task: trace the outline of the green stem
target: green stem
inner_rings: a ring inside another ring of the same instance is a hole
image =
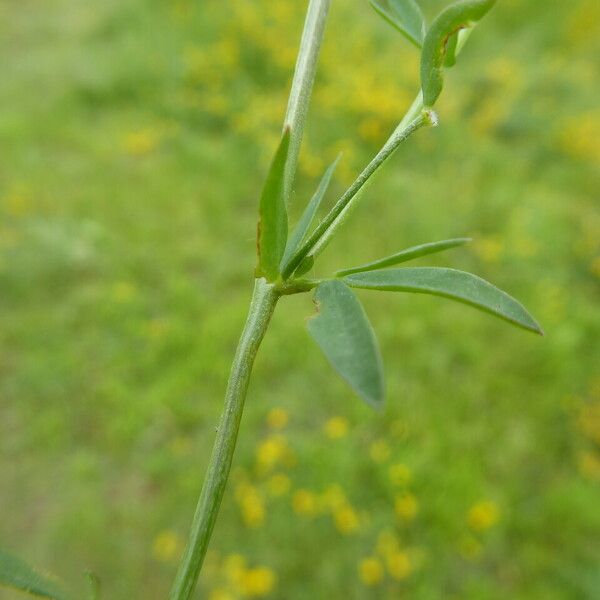
[[[365,168],[319,224],[308,239],[288,263],[282,275],[284,280],[290,277],[305,259],[313,258],[322,251],[347,216],[352,207],[356,204],[367,183],[378,169],[392,156],[399,146],[417,130],[426,125],[431,125],[436,123],[437,116],[432,112],[423,112],[423,103],[421,94],[419,94],[403,119],[378,153]]]
[[[256,280],[247,320],[239,341],[232,367],[225,397],[225,405],[218,429],[210,461],[191,528],[187,546],[179,567],[170,595],[170,600],[189,600],[193,593],[202,565],[217,516],[226,485],[231,465],[248,386],[254,361],[276,305],[279,294],[272,285],[263,278]]]
[[[283,129],[290,128],[290,144],[288,158],[286,165],[284,187],[284,197],[289,201],[296,173],[300,148],[311,94],[314,82],[319,55],[324,35],[325,26],[331,0],[310,0],[307,12],[288,103]]]

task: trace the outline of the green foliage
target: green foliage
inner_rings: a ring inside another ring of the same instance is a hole
[[[392,266],[413,260],[431,254],[437,253],[469,243],[471,238],[456,238],[442,241],[423,244],[406,249],[387,257],[359,266],[337,271],[335,274],[338,277],[355,273],[380,269]]]
[[[20,559],[0,549],[0,586],[5,585],[38,596],[48,598],[52,600],[67,600],[68,596],[53,579],[42,575]]]
[[[290,140],[290,132],[287,128],[283,135],[268,173],[263,189],[260,200],[257,240],[258,258],[257,277],[263,276],[271,282],[279,276],[279,266],[285,250],[287,239],[288,227],[284,185],[286,164],[288,155]]]
[[[348,287],[339,281],[326,281],[317,287],[314,298],[318,314],[307,322],[308,330],[336,371],[345,379],[361,398],[374,407],[380,407],[384,399],[384,386],[382,361],[374,332],[360,303]]]
[[[415,0],[369,0],[373,8],[379,14],[390,24],[394,27],[412,43],[419,48],[422,47],[426,32],[426,23],[425,18],[419,5]]]
[[[495,4],[496,0],[463,0],[445,8],[431,25],[424,40],[421,61],[421,83],[425,107],[433,107],[442,92],[443,86],[443,66],[452,66],[455,62],[459,30],[472,28]]]
[[[333,175],[341,156],[338,156],[325,172],[314,195],[306,207],[297,224],[291,236],[289,237],[285,253],[282,260],[281,271],[284,272],[292,256],[297,251],[304,240],[309,229],[318,210],[327,191]]]
[[[540,327],[523,306],[507,294],[484,280],[472,274],[452,269],[431,267],[406,268],[372,271],[347,276],[342,280],[352,287],[376,290],[420,293],[440,296],[464,303],[499,317],[515,325],[539,334],[543,333]]]

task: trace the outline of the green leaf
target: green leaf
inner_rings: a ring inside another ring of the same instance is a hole
[[[0,584],[35,595],[56,600],[67,600],[67,595],[54,580],[39,573],[20,559],[1,550],[0,551]]]
[[[370,3],[374,10],[418,48],[422,47],[425,36],[426,28],[426,24],[424,16],[418,4],[415,0],[370,0]]]
[[[308,330],[332,365],[357,393],[361,398],[374,407],[380,407],[384,398],[384,387],[382,362],[374,332],[360,303],[348,287],[339,281],[325,281],[317,287],[314,298],[318,314],[307,322]]]
[[[284,187],[284,177],[290,142],[290,130],[286,129],[277,150],[269,171],[261,196],[257,239],[258,257],[257,277],[264,277],[269,281],[274,281],[279,276],[279,266],[286,247],[288,229]]]
[[[522,305],[510,296],[484,280],[472,274],[452,269],[427,267],[425,268],[405,268],[382,270],[355,274],[344,277],[343,281],[348,285],[356,288],[429,294],[444,297],[461,302],[499,317],[519,327],[543,335],[543,331],[538,324]]]
[[[281,271],[284,271],[293,255],[297,251],[304,240],[316,213],[318,210],[328,188],[335,170],[340,159],[341,154],[329,167],[324,174],[315,193],[303,213],[297,225],[288,241],[281,265]]]
[[[431,109],[439,97],[443,88],[443,69],[447,59],[449,65],[454,64],[457,45],[457,35],[460,30],[471,28],[492,8],[497,0],[463,0],[451,5],[439,14],[430,27],[425,37],[421,59],[421,82],[425,107]]]
[[[460,246],[470,242],[471,238],[457,238],[436,242],[428,243],[412,247],[390,256],[359,266],[338,271],[334,274],[338,277],[349,275],[355,273],[376,270],[392,266],[413,260],[420,257],[441,252],[445,250]]]

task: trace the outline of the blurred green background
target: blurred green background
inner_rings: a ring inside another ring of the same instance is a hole
[[[304,321],[313,311],[309,295],[282,300],[257,362],[231,479],[196,598],[215,600],[244,598],[595,599],[600,588],[600,213],[597,201],[600,181],[600,4],[595,0],[503,0],[480,26],[451,74],[439,106],[441,127],[419,132],[399,151],[321,261],[318,273],[370,260],[413,244],[467,234],[474,244],[426,262],[474,271],[520,298],[545,327],[546,338],[537,338],[469,308],[439,299],[399,294],[360,294],[380,338],[387,369],[388,402],[382,415],[362,405],[333,373],[305,332]],[[100,574],[107,599],[166,597],[186,535],[213,440],[229,366],[251,292],[257,196],[279,134],[306,3],[300,0],[102,0],[4,0],[0,5],[0,437],[0,545],[61,577],[82,593],[85,568]],[[344,157],[328,201],[333,201],[386,138],[418,90],[418,54],[364,3],[334,0],[306,139],[292,218],[310,196],[324,167],[342,150]],[[443,3],[422,1],[429,19]],[[21,596],[0,590],[2,599]]]

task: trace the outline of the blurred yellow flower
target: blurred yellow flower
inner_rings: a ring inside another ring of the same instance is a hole
[[[600,401],[596,401],[583,404],[577,420],[578,429],[589,439],[599,445],[600,445]]]
[[[125,152],[135,157],[143,156],[148,154],[155,150],[160,141],[160,136],[157,131],[148,128],[125,134],[122,140],[122,146]]]
[[[484,262],[494,263],[500,261],[504,253],[504,244],[500,239],[493,237],[487,237],[475,241],[473,245],[473,249]]]
[[[267,487],[270,494],[275,497],[279,497],[283,495],[287,494],[291,486],[291,482],[289,478],[285,474],[277,473],[272,475],[267,482]]]
[[[166,530],[159,533],[154,540],[152,550],[154,558],[159,561],[164,562],[170,562],[177,559],[182,549],[182,541],[178,534],[171,530]]]
[[[322,496],[322,503],[325,509],[333,511],[339,508],[347,503],[344,491],[339,484],[333,484],[328,486]]]
[[[259,470],[264,473],[272,470],[275,466],[284,461],[285,456],[289,451],[286,439],[281,435],[272,435],[262,442],[258,447],[256,453],[256,459]]]
[[[575,117],[572,117],[565,121],[558,137],[559,144],[562,150],[568,154],[576,158],[586,160],[600,164],[600,111],[596,111],[583,114],[579,114]]]
[[[481,556],[483,548],[481,543],[475,538],[471,536],[467,536],[460,540],[458,550],[459,548],[459,552],[464,559],[472,561],[475,560]]]
[[[376,547],[378,554],[384,557],[390,556],[398,551],[399,547],[399,542],[396,536],[393,532],[389,531],[383,531],[378,535]]]
[[[384,570],[380,561],[374,557],[370,557],[361,561],[359,565],[359,577],[364,584],[368,586],[374,586],[378,584],[383,580],[384,574]]]
[[[226,590],[222,588],[216,588],[209,593],[208,600],[235,600],[235,597],[231,593]]]
[[[259,597],[268,595],[274,589],[276,581],[275,573],[270,569],[266,567],[256,567],[258,568],[244,569],[236,584],[241,594],[247,597]]]
[[[600,457],[592,451],[584,451],[579,453],[578,458],[578,467],[581,474],[588,479],[594,481],[600,481]]]
[[[494,526],[498,521],[500,517],[500,511],[497,505],[491,501],[481,501],[470,508],[467,515],[467,522],[472,529],[476,531],[484,531]]]
[[[136,288],[134,284],[130,282],[124,281],[114,283],[112,291],[112,296],[115,301],[123,303],[131,300],[135,297],[136,293]]]
[[[390,553],[386,558],[386,564],[389,574],[395,579],[399,581],[406,579],[413,571],[413,565],[408,553],[401,551]]]
[[[270,410],[267,416],[266,420],[269,427],[273,429],[283,429],[287,424],[289,420],[289,415],[287,411],[281,408],[276,407]]]
[[[351,534],[358,530],[360,525],[360,520],[355,510],[350,505],[345,505],[336,509],[333,514],[334,523],[339,532],[346,534]]]
[[[292,500],[292,506],[295,513],[305,516],[314,516],[317,511],[317,499],[314,493],[304,489],[300,489],[294,493]]]
[[[339,439],[345,436],[348,432],[349,424],[347,420],[343,417],[333,417],[328,420],[325,424],[324,429],[326,435],[331,439]]]
[[[407,466],[401,463],[397,463],[390,466],[388,471],[390,480],[393,485],[398,486],[405,486],[409,484],[411,480],[412,476],[411,471]]]
[[[244,482],[236,488],[236,498],[238,502],[245,525],[252,528],[262,525],[265,515],[265,509],[263,500],[257,489],[253,486]]]
[[[231,554],[223,561],[223,570],[226,577],[232,584],[237,585],[240,581],[246,569],[246,560],[241,554]]]
[[[418,513],[419,509],[419,504],[417,498],[413,495],[409,493],[405,493],[396,497],[394,506],[396,514],[399,518],[405,521],[410,521],[414,520]]]
[[[372,461],[379,463],[384,462],[389,459],[391,454],[391,450],[389,445],[386,441],[382,440],[375,440],[371,445],[369,451]]]

